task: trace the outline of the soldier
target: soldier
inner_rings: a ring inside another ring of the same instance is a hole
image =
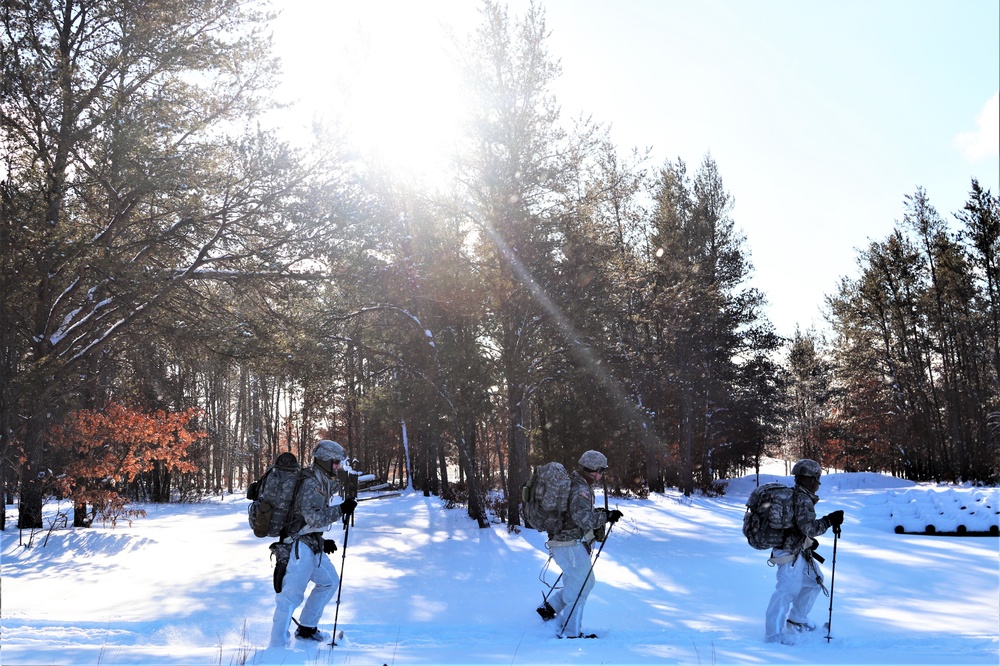
[[[817,596],[823,586],[823,575],[813,554],[818,544],[814,537],[823,534],[832,526],[837,532],[844,519],[844,511],[838,510],[817,519],[814,506],[820,500],[816,494],[819,488],[822,469],[816,461],[802,458],[793,466],[792,473],[796,479],[791,499],[794,523],[784,536],[780,547],[773,549],[769,563],[777,566],[777,582],[766,612],[765,623],[765,641],[793,644],[795,632],[816,630],[816,626],[808,617]]]
[[[568,513],[564,520],[562,529],[555,533],[549,532],[546,546],[562,571],[563,586],[552,598],[551,607],[538,610],[545,619],[556,618],[562,630],[560,635],[568,638],[597,637],[592,634],[585,636],[581,631],[581,625],[583,610],[590,592],[595,584],[591,563],[591,550],[593,542],[597,539],[596,533],[603,530],[607,522],[616,523],[623,515],[616,509],[608,512],[603,508],[594,508],[595,494],[592,486],[601,480],[608,466],[608,459],[601,452],[590,450],[583,454],[579,460],[579,468],[570,475],[571,485]]]
[[[352,514],[358,503],[353,499],[341,500],[337,473],[347,454],[340,444],[330,440],[320,440],[313,449],[313,465],[302,471],[302,481],[293,501],[293,516],[288,538],[282,540],[287,546],[288,559],[276,598],[276,608],[273,616],[270,647],[285,647],[289,640],[289,627],[294,611],[303,601],[307,584],[312,581],[313,587],[302,609],[295,637],[303,640],[326,641],[331,637],[316,629],[323,611],[337,589],[338,577],[336,570],[328,555],[336,550],[335,541],[324,538],[323,533],[339,520]]]

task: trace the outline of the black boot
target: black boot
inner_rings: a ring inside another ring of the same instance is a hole
[[[299,625],[294,636],[298,639],[312,640],[319,642],[325,642],[329,638],[315,627],[308,627]]]
[[[545,622],[549,621],[555,618],[557,613],[546,600],[542,605],[537,608],[536,611]]]

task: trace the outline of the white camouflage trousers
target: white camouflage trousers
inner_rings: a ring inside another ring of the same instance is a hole
[[[299,624],[309,627],[317,627],[326,606],[336,591],[339,579],[334,565],[324,553],[315,553],[306,544],[298,543],[293,545],[282,584],[282,592],[276,595],[276,606],[273,617],[270,643],[270,647],[281,647],[286,645],[290,638],[289,626],[295,609],[302,603],[307,585],[311,580],[314,585],[299,617]]]
[[[595,584],[595,579],[591,569],[591,558],[584,544],[570,541],[571,545],[562,545],[562,542],[554,542],[550,548],[553,558],[562,571],[562,588],[550,598],[550,603],[557,614],[555,621],[559,629],[565,625],[562,636],[575,637],[580,635],[583,611],[588,597]]]
[[[821,589],[822,573],[817,562],[799,555],[789,562],[777,565],[776,587],[768,605],[765,618],[765,638],[773,638],[779,636],[784,628],[787,620],[799,623],[806,623],[810,612]],[[790,555],[787,551],[777,549],[772,552],[774,558]]]

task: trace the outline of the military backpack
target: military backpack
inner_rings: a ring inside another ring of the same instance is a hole
[[[562,529],[564,518],[568,512],[571,484],[569,475],[563,465],[557,462],[551,462],[536,467],[528,482],[522,486],[522,500],[524,515],[528,526],[542,532],[555,533]]]
[[[772,482],[757,487],[750,495],[746,504],[747,508],[743,522],[743,533],[752,547],[759,550],[771,549],[781,546],[785,536],[794,523],[794,514],[791,500],[794,489],[778,482]]]
[[[251,500],[248,510],[248,521],[255,535],[260,538],[275,537],[285,537],[293,517],[294,499],[303,477],[303,472],[295,456],[288,451],[280,454],[260,478],[248,487],[247,498]]]

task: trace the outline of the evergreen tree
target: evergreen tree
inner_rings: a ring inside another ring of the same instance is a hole
[[[584,137],[572,137],[561,127],[558,107],[549,89],[561,70],[545,49],[547,34],[543,11],[532,3],[525,16],[512,23],[505,8],[494,2],[483,2],[483,22],[465,53],[464,68],[468,75],[471,116],[465,153],[458,174],[468,201],[466,210],[475,229],[475,245],[489,315],[483,333],[494,346],[499,383],[504,393],[508,459],[506,511],[509,525],[518,525],[520,486],[529,476],[529,444],[526,426],[527,412],[532,394],[550,375],[546,368],[557,334],[550,326],[564,314],[559,303],[552,299],[563,238],[557,225],[564,215],[571,215],[574,186],[580,181],[580,155],[591,143]]]
[[[652,240],[656,259],[650,278],[649,309],[645,323],[650,339],[648,345],[662,380],[654,393],[661,431],[665,440],[676,442],[680,460],[679,481],[686,493],[691,493],[695,486],[708,487],[714,475],[712,456],[723,448],[735,446],[740,452],[735,459],[752,457],[752,440],[762,434],[753,430],[766,426],[773,402],[778,398],[776,367],[765,359],[782,344],[762,314],[763,295],[746,285],[751,268],[742,236],[729,216],[733,204],[731,196],[725,191],[715,162],[707,156],[693,179],[688,178],[684,162],[666,163],[657,185]],[[757,393],[747,390],[755,374],[743,371],[748,364],[756,364],[771,389]]]
[[[1,438],[15,437],[25,447],[19,525],[40,528],[42,491],[36,480],[46,464],[45,431],[65,410],[79,402],[77,390],[114,351],[114,339],[169,303],[170,295],[209,273],[287,270],[296,260],[299,221],[278,215],[300,178],[287,149],[242,124],[263,109],[276,67],[260,28],[269,17],[260,7],[235,0],[169,0],[150,12],[127,2],[82,3],[54,1],[3,4],[1,12],[3,85],[0,89],[0,143],[6,156],[7,181],[3,191],[0,255],[5,292],[2,376],[5,424]]]
[[[833,368],[821,346],[822,340],[814,330],[803,332],[797,328],[789,345],[785,366],[787,374],[787,407],[786,436],[792,448],[792,456],[823,461],[824,426],[832,407],[831,400],[833,393]]]

